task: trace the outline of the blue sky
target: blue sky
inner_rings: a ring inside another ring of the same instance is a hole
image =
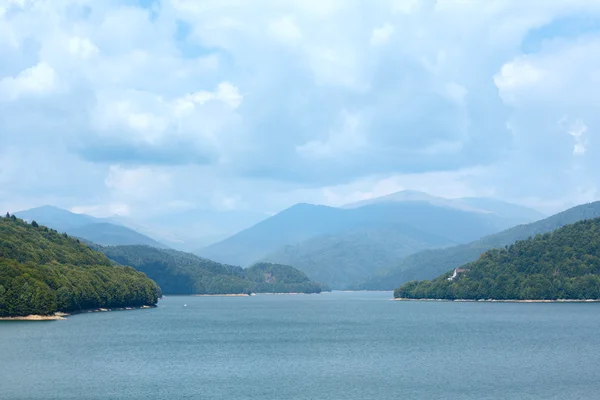
[[[47,203],[100,216],[114,214],[141,218],[193,208],[274,212],[300,201],[337,205],[406,189],[421,190],[440,196],[491,196],[532,206],[548,213],[599,198],[600,145],[597,132],[600,122],[600,2],[593,1],[323,0],[316,1],[168,0],[145,1],[37,0],[0,0],[0,209],[14,211]]]

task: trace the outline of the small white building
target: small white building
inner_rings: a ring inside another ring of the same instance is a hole
[[[455,268],[452,276],[448,278],[448,281],[451,281],[458,276],[459,273],[464,273],[468,271],[468,269]]]

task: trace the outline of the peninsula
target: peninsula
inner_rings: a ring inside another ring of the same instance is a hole
[[[144,274],[130,267],[114,266],[104,255],[89,248],[77,239],[40,225],[33,220],[30,224],[7,213],[6,217],[0,217],[0,318],[38,320],[63,318],[64,313],[80,312],[86,310],[154,306],[161,294],[159,286]]]

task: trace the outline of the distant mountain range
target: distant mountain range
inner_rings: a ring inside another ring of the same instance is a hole
[[[539,212],[523,207],[492,199],[445,199],[413,191],[407,191],[348,205],[341,208],[303,204],[296,205],[224,240],[199,250],[197,254],[220,262],[245,266],[261,260],[292,265],[307,273],[310,278],[327,284],[334,288],[342,288],[365,278],[401,257],[424,249],[440,247],[469,242],[520,223],[533,221],[543,216]]]
[[[466,244],[440,249],[423,251],[408,256],[402,259],[389,269],[373,275],[357,285],[353,285],[352,289],[373,290],[391,290],[409,281],[417,280],[432,279],[463,264],[477,260],[483,252],[495,248],[499,248],[510,245],[518,240],[523,240],[536,235],[551,232],[561,227],[578,221],[600,217],[600,201],[591,203],[580,205],[539,221],[524,225],[520,225]]]
[[[98,218],[83,214],[77,214],[52,206],[43,206],[15,213],[16,216],[26,221],[30,222],[35,220],[37,223],[54,229],[61,233],[65,232],[72,236],[81,238],[94,243],[106,246],[117,245],[146,245],[159,248],[164,248],[168,247],[149,237],[139,233],[129,228],[109,222],[110,220]]]
[[[174,211],[162,213],[139,220],[134,220],[130,218],[117,216],[109,218],[109,222],[125,226],[150,237],[172,248],[184,251],[193,251],[224,239],[269,217],[266,213],[244,210],[209,210],[197,208],[173,212]]]
[[[348,205],[339,208],[302,203],[291,207],[265,219],[264,213],[241,211],[211,212],[203,210],[190,210],[156,216],[137,223],[125,217],[100,218],[74,213],[50,205],[15,213],[18,217],[44,225],[86,241],[104,246],[129,245],[143,245],[159,248],[189,249],[199,239],[250,226],[232,236],[194,252],[201,257],[225,264],[245,267],[261,262],[293,266],[307,274],[310,279],[326,284],[333,288],[372,287],[365,280],[386,269],[408,256],[432,249],[447,248],[470,242],[521,223],[527,223],[544,217],[539,212],[520,206],[493,199],[480,198],[446,199],[414,191],[405,191]]]
[[[169,212],[150,217],[140,221],[121,216],[113,216],[105,218],[97,218],[89,215],[72,212],[52,206],[44,206],[14,213],[19,217],[29,221],[34,220],[52,228],[99,244],[110,245],[120,245],[137,244],[163,248],[173,248],[186,251],[191,251],[223,239],[266,218],[267,214],[259,212],[230,210],[226,211],[215,211],[195,209],[177,212]]]

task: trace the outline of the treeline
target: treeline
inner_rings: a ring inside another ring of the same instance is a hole
[[[160,296],[160,288],[145,275],[130,267],[115,266],[104,256],[65,234],[60,234],[56,231],[39,225],[33,220],[31,224],[8,214],[4,218],[0,218],[0,317],[15,316],[24,316],[32,314],[49,315],[59,311],[70,312],[88,309],[154,305]]]
[[[184,295],[189,294],[232,294],[278,292],[289,292],[318,293],[325,289],[321,285],[310,280],[305,274],[290,266],[262,263],[246,269],[240,267],[223,264],[202,258],[189,253],[140,245],[130,245],[126,246],[94,246],[98,250],[117,263],[131,266],[144,273],[159,284],[163,293]]]
[[[466,271],[458,273],[454,279],[450,280],[453,270],[431,281],[412,281],[396,289],[393,295],[397,298],[467,299],[476,300],[482,299],[515,300],[600,299],[600,217],[565,226],[551,233],[541,234],[526,240],[519,241],[502,249],[496,249],[485,252],[477,261],[461,266]]]

